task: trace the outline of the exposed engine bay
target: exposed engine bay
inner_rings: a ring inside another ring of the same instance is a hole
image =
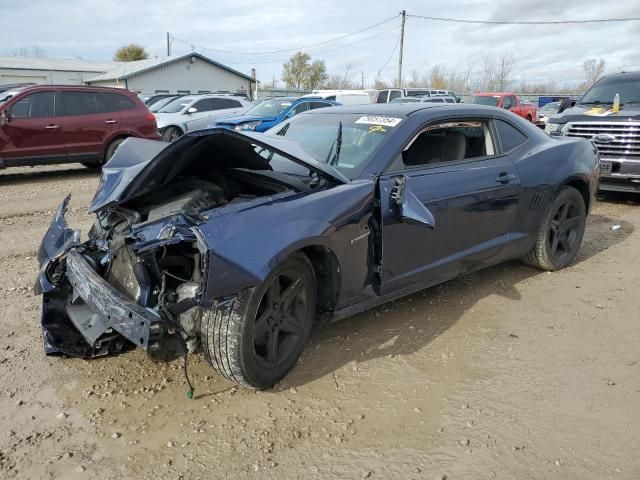
[[[68,198],[63,203],[53,221],[39,253],[42,270],[36,289],[44,294],[42,323],[47,354],[62,353],[73,356],[92,357],[115,353],[135,345],[157,353],[180,355],[197,350],[202,310],[198,303],[206,277],[207,252],[196,226],[216,215],[231,214],[259,203],[321,187],[326,181],[302,168],[303,176],[271,170],[268,162],[274,154],[246,142],[231,141],[221,142],[220,136],[192,142],[193,146],[156,167],[159,172],[152,180],[138,186],[137,194],[95,210],[96,220],[85,243],[79,243],[79,232],[69,229],[64,218]],[[218,155],[229,154],[222,162],[211,162],[210,155],[212,146],[218,146]],[[45,240],[53,239],[53,252]],[[103,179],[110,175],[106,166]]]

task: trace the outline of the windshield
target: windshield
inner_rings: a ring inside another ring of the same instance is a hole
[[[149,106],[149,110],[153,113],[157,112],[162,108],[172,102],[176,100],[176,97],[166,97],[168,98],[163,98],[153,103]]]
[[[0,93],[0,104],[2,104],[17,94],[24,89],[11,89]]]
[[[320,162],[328,163],[350,179],[354,179],[366,168],[372,157],[373,152],[377,149],[404,118],[400,116],[349,114],[323,114],[305,113],[284,124],[279,125],[267,131],[267,135],[280,135],[299,144],[301,148]]]
[[[612,104],[616,94],[620,94],[620,104],[640,104],[640,82],[637,77],[621,78],[619,75],[614,77],[603,78],[588,90],[579,101],[578,105]]]
[[[485,105],[490,106],[497,106],[500,100],[500,96],[489,96],[473,95],[471,102],[473,104]]]
[[[293,101],[290,99],[281,99],[279,100],[273,99],[271,100],[266,100],[260,103],[246,112],[245,115],[250,115],[266,117],[275,117],[293,104]]]
[[[194,97],[183,97],[176,99],[174,99],[167,104],[163,107],[158,110],[158,113],[176,113],[180,112],[194,101]]]

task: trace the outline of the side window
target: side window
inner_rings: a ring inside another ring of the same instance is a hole
[[[511,107],[513,107],[517,106],[517,101],[515,97],[514,96],[510,96]]]
[[[110,111],[113,112],[131,109],[135,108],[135,103],[126,96],[116,93],[101,93],[103,98]]]
[[[379,91],[376,99],[376,103],[387,103],[387,97],[389,92],[386,90],[381,90],[383,91]]]
[[[503,152],[508,152],[525,143],[529,139],[517,129],[505,121],[496,119],[495,122],[496,129],[498,134]]]
[[[390,93],[389,98],[389,102],[396,98],[400,98],[402,96],[402,92],[399,90],[391,90]]]
[[[210,111],[214,109],[211,99],[201,99],[193,104],[190,108],[196,108],[198,112],[203,112]]]
[[[95,93],[85,92],[78,92],[62,91],[62,99],[64,106],[65,115],[68,116],[89,115],[98,113],[98,107]]]
[[[31,118],[45,118],[54,116],[55,108],[55,97],[54,92],[39,92],[24,97],[12,106],[10,114],[12,118],[18,119]]]
[[[394,162],[393,168],[397,169],[459,161],[495,155],[494,143],[487,120],[466,120],[450,121],[429,126],[418,135],[402,153],[402,163]]]
[[[508,96],[504,96],[502,102],[502,108],[505,109],[509,109],[511,106],[511,98]]]
[[[236,100],[225,98],[210,98],[211,106],[211,110],[217,110],[233,108],[237,108],[242,106],[241,103]]]
[[[310,102],[310,109],[315,109],[329,107],[333,106],[332,104],[323,102]]]
[[[294,113],[294,115],[304,112],[310,109],[310,102],[304,102],[295,106],[292,110]]]

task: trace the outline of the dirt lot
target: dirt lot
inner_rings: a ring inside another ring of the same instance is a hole
[[[86,232],[91,222],[85,211],[98,182],[98,174],[81,167],[7,170],[0,173],[0,453],[0,478],[135,479],[181,478],[428,479],[640,479],[640,239],[640,201],[626,195],[602,198],[590,219],[579,261],[566,271],[544,274],[513,261],[414,295],[346,321],[318,329],[300,362],[285,382],[272,391],[258,392],[236,388],[214,374],[200,357],[192,359],[189,372],[196,386],[195,400],[186,400],[181,361],[157,365],[140,350],[117,357],[90,361],[44,357],[39,327],[40,299],[31,292],[37,269],[34,255],[54,209],[68,192],[74,193],[68,220]]]

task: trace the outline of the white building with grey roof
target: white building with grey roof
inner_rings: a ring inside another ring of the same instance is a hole
[[[59,59],[20,57],[0,57],[0,84],[23,83],[70,85],[90,85],[126,88],[132,91],[147,93],[202,93],[219,92],[244,93],[250,98],[255,80],[250,76],[228,67],[198,53],[191,53],[186,55],[164,58],[156,58],[130,62],[100,62],[77,59]]]

